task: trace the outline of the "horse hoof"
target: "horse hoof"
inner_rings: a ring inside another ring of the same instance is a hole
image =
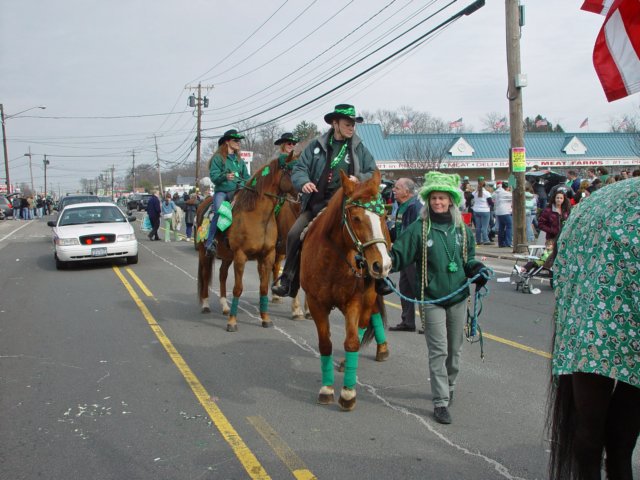
[[[337,371],[340,372],[344,372],[345,368],[345,360],[342,360],[339,364],[337,368]]]
[[[273,323],[270,321],[262,321],[261,325],[262,325],[263,328],[269,328],[273,326]]]
[[[276,304],[282,303],[282,297],[281,297],[274,295],[271,299],[271,303]]]
[[[230,308],[223,308],[222,312],[224,315],[228,315],[230,312]]]
[[[204,314],[211,313],[211,311],[210,307],[204,307],[201,309],[201,313]]]
[[[292,316],[292,320],[301,321],[299,320],[304,320],[305,318],[304,314],[297,314]]]
[[[306,313],[305,315],[305,319],[309,319],[309,320],[313,319],[312,315],[310,313]]]
[[[347,389],[343,388],[340,396],[338,402],[340,406],[343,411],[350,411],[354,409],[356,404],[356,393],[355,389]]]
[[[237,324],[227,324],[226,331],[229,332],[237,332],[238,329]]]
[[[378,362],[382,362],[387,360],[389,356],[389,352],[388,347],[386,341],[385,343],[378,345],[375,360]]]
[[[334,391],[332,387],[323,386],[320,390],[317,400],[318,404],[325,405],[333,404],[335,401],[334,395]]]

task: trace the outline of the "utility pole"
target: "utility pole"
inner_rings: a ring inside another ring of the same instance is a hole
[[[161,175],[160,164],[158,149],[157,139],[156,135],[154,135],[154,139],[155,145],[157,164],[157,168],[159,184],[160,195],[163,196],[164,194]]]
[[[513,253],[522,253],[527,251],[527,241],[526,236],[524,191],[526,164],[523,118],[522,89],[527,85],[526,76],[521,73],[520,50],[520,42],[521,30],[524,23],[524,6],[519,5],[519,0],[505,0],[507,65],[508,75],[508,91],[510,122],[510,143],[511,147],[509,153],[511,174],[516,180],[515,189],[512,185],[513,193],[512,209],[513,227]]]
[[[136,186],[136,182],[135,163],[135,151],[132,151],[133,162],[132,171],[132,189],[135,194]]]
[[[197,97],[192,94],[188,99],[188,106],[197,108],[197,122],[196,145],[196,155],[195,178],[195,186],[197,187],[200,176],[201,137],[201,127],[202,107],[208,108],[209,104],[209,100],[206,96],[202,98],[202,88],[209,90],[213,88],[213,85],[207,85],[203,87],[199,82],[197,86],[187,86],[186,89],[191,90],[197,90]]]
[[[115,166],[116,165],[112,164],[111,171],[111,196],[112,200],[115,200],[114,183],[115,170]]]
[[[44,196],[46,199],[47,195],[47,166],[51,162],[47,159],[47,155],[45,153],[43,162],[44,168]]]
[[[7,144],[5,126],[5,118],[3,104],[0,103],[0,116],[2,127],[3,149],[4,155],[6,182],[7,190],[6,194],[11,194],[10,181],[9,166]]]
[[[34,183],[33,179],[32,162],[32,155],[30,151],[30,146],[29,149],[28,153],[23,156],[29,156],[29,166],[31,183],[31,187],[32,193],[36,194],[35,193]]]

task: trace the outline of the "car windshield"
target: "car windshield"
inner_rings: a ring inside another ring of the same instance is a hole
[[[127,221],[122,212],[116,206],[103,206],[81,207],[78,208],[65,209],[62,213],[58,226],[65,226],[82,224],[105,223],[123,223]]]
[[[74,196],[72,197],[66,197],[61,201],[64,208],[65,207],[73,204],[93,202],[98,202],[99,200],[97,196]]]

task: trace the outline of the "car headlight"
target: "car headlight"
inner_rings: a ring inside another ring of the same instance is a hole
[[[117,240],[118,242],[125,241],[131,241],[135,240],[135,234],[122,234],[124,235],[119,235],[117,236]]]
[[[79,239],[75,238],[56,238],[55,240],[55,244],[61,246],[65,246],[80,245]]]

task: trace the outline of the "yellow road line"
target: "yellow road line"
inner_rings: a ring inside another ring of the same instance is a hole
[[[125,267],[127,272],[132,278],[140,288],[147,297],[153,297],[153,294],[133,271],[130,267]]]
[[[278,456],[289,469],[297,480],[314,480],[317,478],[306,466],[300,457],[299,458],[280,437],[277,433],[266,421],[263,417],[259,416],[246,417],[248,420],[271,447]]]
[[[508,345],[521,350],[526,351],[549,359],[553,358],[551,354],[545,351],[536,349],[520,343],[497,336],[489,333],[483,332],[484,337],[495,341],[501,343]],[[401,305],[396,304],[385,300],[385,304],[396,308],[401,310]]]
[[[191,388],[198,400],[231,448],[249,475],[253,479],[266,480],[270,477],[213,400],[204,387],[165,334],[141,299],[127,280],[117,266],[112,266],[114,271],[121,281],[136,304],[158,339],[165,349]]]

